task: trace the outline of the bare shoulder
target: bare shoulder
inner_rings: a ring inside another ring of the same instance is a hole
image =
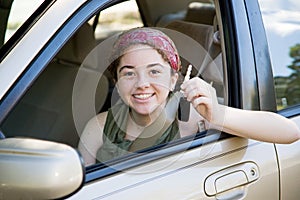
[[[101,127],[104,127],[106,120],[108,112],[106,111],[107,112],[103,112],[97,115],[96,117],[98,122]]]
[[[90,119],[86,125],[85,129],[86,131],[89,130],[103,130],[106,120],[107,114],[107,112],[103,112],[99,114]]]
[[[96,126],[102,129],[103,129],[106,121],[107,115],[108,112],[104,112],[100,113],[91,119],[89,120],[88,125],[90,126],[94,126],[94,127]]]
[[[86,165],[94,164],[95,162],[95,158],[98,150],[101,146],[103,143],[103,139],[102,134],[103,136],[103,130],[105,123],[107,115],[107,112],[103,112],[95,116],[88,121],[81,135],[80,140],[78,145],[78,149],[81,153],[84,159]]]

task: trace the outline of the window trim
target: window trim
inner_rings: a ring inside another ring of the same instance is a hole
[[[290,118],[295,117],[300,115],[300,104],[295,104],[297,105],[290,106],[281,110],[278,111],[278,115],[279,114],[285,117]]]
[[[253,46],[255,66],[257,82],[257,86],[259,101],[260,110],[276,111],[276,107],[277,107],[276,103],[275,90],[273,76],[271,61],[267,39],[266,34],[264,28],[262,17],[260,12],[260,8],[257,0],[256,1],[250,0],[246,0],[245,3],[249,25],[250,32]]]

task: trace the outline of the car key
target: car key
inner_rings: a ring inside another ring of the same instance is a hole
[[[180,100],[178,110],[179,108],[178,112],[179,110],[178,115],[178,117],[180,121],[185,121],[186,123],[189,119],[190,111],[190,103],[185,97],[181,97]],[[192,66],[191,63],[188,67],[184,80],[184,82],[189,80],[190,79],[190,75],[192,70]]]

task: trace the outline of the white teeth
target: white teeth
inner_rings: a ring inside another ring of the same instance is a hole
[[[141,99],[146,99],[152,96],[152,94],[137,94],[133,96],[136,98]]]

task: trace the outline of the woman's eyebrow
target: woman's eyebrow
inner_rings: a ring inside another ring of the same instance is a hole
[[[150,68],[153,67],[158,66],[162,68],[167,67],[159,63],[150,63],[152,64],[148,64],[146,67],[146,68]],[[136,67],[129,65],[126,65],[122,66],[119,70],[119,74],[123,69],[127,68],[129,69],[133,69]]]
[[[160,63],[153,63],[148,65],[147,64],[147,68],[152,68],[150,67],[158,66],[162,68],[166,67]]]
[[[124,66],[123,66],[119,69],[119,73],[124,69],[126,68],[131,69],[135,68],[133,67],[135,66],[126,65]]]

